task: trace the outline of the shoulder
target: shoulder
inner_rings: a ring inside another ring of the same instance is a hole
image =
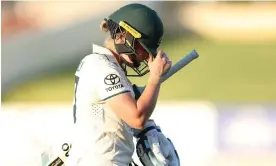
[[[108,61],[108,57],[105,55],[104,54],[92,53],[93,54],[86,55],[81,61],[81,62],[90,63],[90,64],[95,63],[95,64],[100,63],[106,63]]]
[[[113,71],[119,72],[120,73],[123,71],[121,67],[116,63],[113,56],[105,54],[93,53],[91,54],[86,56],[82,59],[77,68],[76,74],[79,75],[84,75],[82,74],[89,75],[93,74],[95,75],[109,73]]]
[[[87,64],[85,65],[89,68],[106,69],[112,68],[113,69],[119,70],[121,68],[115,61],[113,56],[105,54],[93,53],[91,54],[86,56],[81,62]]]
[[[114,70],[120,72],[122,71],[122,69],[118,63],[116,59],[112,54],[112,52],[108,49],[104,47],[93,44],[93,49],[92,47],[93,53],[86,56],[82,59],[79,65],[82,69],[81,70],[83,71],[78,70],[77,72],[92,74],[90,73],[93,72],[95,74],[109,73]]]

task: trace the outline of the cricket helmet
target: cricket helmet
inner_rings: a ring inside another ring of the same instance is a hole
[[[133,3],[122,7],[110,15],[106,20],[107,24],[107,28],[108,28],[113,39],[115,39],[117,33],[124,31],[126,31],[126,42],[123,44],[115,44],[116,51],[120,54],[127,54],[133,60],[135,65],[135,56],[137,56],[134,46],[137,40],[143,48],[150,54],[155,57],[157,53],[157,49],[161,42],[164,33],[163,24],[160,18],[156,12],[152,9],[142,4]],[[145,75],[148,71],[148,69],[145,70],[145,65],[147,68],[147,62],[144,62],[144,65],[136,64],[134,69],[139,76]],[[128,75],[131,76],[136,76],[134,75]]]

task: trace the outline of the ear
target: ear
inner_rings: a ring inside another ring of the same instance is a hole
[[[125,31],[117,34],[116,33],[116,38],[114,39],[116,44],[124,44],[126,39],[126,32]]]

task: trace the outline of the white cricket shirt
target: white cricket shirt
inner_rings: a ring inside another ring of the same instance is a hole
[[[112,110],[106,107],[105,100],[122,93],[130,92],[134,98],[134,93],[131,85],[128,81],[123,70],[122,69],[115,58],[109,50],[101,46],[93,45],[93,53],[85,57],[81,62],[75,74],[76,78],[75,87],[74,112],[75,126],[72,141],[72,148],[69,155],[67,166],[126,166],[131,163],[134,150],[133,138],[133,134],[130,127],[123,121],[114,114]]]

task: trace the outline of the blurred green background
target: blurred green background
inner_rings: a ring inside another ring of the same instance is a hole
[[[238,102],[271,102],[276,100],[276,77],[275,73],[276,69],[276,42],[247,43],[231,42],[213,42],[206,39],[191,37],[181,37],[178,39],[165,38],[163,44],[159,47],[166,51],[170,58],[175,63],[194,48],[199,53],[200,57],[187,66],[162,85],[160,100],[210,100],[216,102],[223,102],[227,101]],[[76,66],[62,70],[50,75],[44,75],[39,79],[27,83],[17,87],[3,96],[3,102],[17,101],[57,102],[55,101],[69,102],[73,99],[74,74]],[[147,76],[143,78],[130,78],[131,81],[139,85],[145,85]]]
[[[159,49],[165,50],[174,64],[193,49],[197,50],[200,57],[187,66],[162,85],[160,100],[172,101],[207,100],[214,102],[253,102],[260,103],[276,101],[276,30],[275,19],[276,3],[254,2],[209,2],[144,2],[156,9],[162,17],[165,27],[165,36]],[[6,2],[3,8],[2,33],[5,52],[2,52],[2,91],[2,103],[17,102],[71,102],[73,98],[74,78],[74,72],[81,58],[90,53],[92,43],[102,43],[103,35],[99,31],[98,27],[103,18],[110,14],[111,10],[115,10],[127,2],[121,1],[110,3],[110,9],[103,8],[100,2],[45,2],[41,3],[33,2]],[[143,78],[130,78],[131,82],[141,85],[145,85],[147,76]],[[37,33],[35,37],[30,34],[21,35],[27,30]],[[20,16],[15,16],[19,8],[22,8]],[[74,32],[71,27],[75,28]]]

